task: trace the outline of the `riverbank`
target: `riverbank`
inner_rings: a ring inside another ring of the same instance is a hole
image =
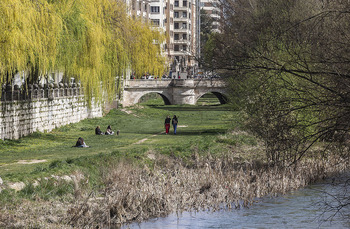
[[[131,113],[127,114],[121,111],[113,111],[107,116],[101,119],[95,119],[68,126],[47,134],[40,134],[1,146],[6,151],[1,151],[7,163],[2,163],[0,173],[5,183],[19,181],[24,183],[23,190],[16,192],[10,189],[3,190],[0,194],[0,227],[77,228],[110,227],[167,215],[172,212],[199,211],[204,209],[235,208],[248,206],[254,202],[255,197],[281,194],[343,171],[348,169],[348,162],[341,158],[325,154],[321,157],[307,159],[292,167],[286,168],[271,167],[267,165],[262,144],[240,128],[239,112],[232,111],[227,106],[178,106],[145,105],[130,109]],[[180,115],[179,124],[186,126],[178,129],[178,135],[162,135],[164,117],[169,114]],[[119,136],[95,136],[93,132],[96,122],[102,125],[111,124],[121,130]],[[67,143],[70,137],[86,134],[85,140],[93,147],[86,149],[78,149],[62,144],[60,139]],[[18,164],[15,158],[48,160],[39,164]],[[34,150],[29,154],[24,153],[23,145]],[[54,147],[39,144],[49,141]],[[13,169],[8,167],[9,163],[16,163]]]
[[[152,166],[142,166],[123,160],[116,164],[110,164],[105,168],[101,178],[103,186],[100,190],[89,190],[85,188],[89,181],[87,177],[80,176],[80,179],[73,180],[74,187],[71,194],[59,199],[48,199],[24,200],[23,202],[8,206],[6,210],[2,207],[0,215],[0,226],[19,227],[62,228],[95,228],[118,227],[125,223],[140,222],[152,218],[164,216],[174,212],[212,210],[246,207],[252,205],[256,197],[260,197],[268,195],[272,196],[282,194],[347,170],[349,166],[349,162],[337,157],[331,157],[320,160],[306,160],[291,168],[268,167],[255,161],[248,163],[238,163],[232,154],[223,155],[214,157],[210,155],[199,157],[195,153],[191,159],[185,162],[179,158],[160,155],[149,154],[148,156],[153,162]],[[32,192],[29,188],[26,192]]]

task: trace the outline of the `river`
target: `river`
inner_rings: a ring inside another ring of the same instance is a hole
[[[349,217],[350,207],[345,208],[340,212],[346,215],[338,214],[334,216],[334,212],[324,212],[327,209],[325,201],[329,203],[335,203],[331,196],[344,193],[342,187],[344,183],[344,178],[340,179],[331,179],[323,183],[316,184],[290,193],[286,195],[272,198],[266,197],[261,199],[251,207],[231,210],[222,210],[215,212],[201,212],[193,213],[185,212],[178,216],[175,213],[164,218],[159,218],[138,224],[136,223],[125,226],[123,228],[171,229],[180,228],[178,229],[187,228],[195,229],[204,228],[335,228],[339,229],[344,228],[350,228]]]

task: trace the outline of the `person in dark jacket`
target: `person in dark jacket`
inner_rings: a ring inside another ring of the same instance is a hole
[[[178,117],[177,119],[176,115],[174,115],[172,120],[172,124],[174,129],[174,134],[176,135],[178,121]]]
[[[167,116],[164,123],[166,132],[167,135],[169,132],[170,127],[170,123],[171,119],[170,116]]]
[[[95,134],[98,135],[103,135],[103,133],[100,129],[100,126],[97,126],[95,130]]]
[[[75,147],[90,147],[86,145],[83,138],[79,137],[76,143]]]

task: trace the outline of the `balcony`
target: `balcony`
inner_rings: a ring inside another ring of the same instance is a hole
[[[180,27],[179,28],[175,29],[177,28],[174,28],[174,34],[175,32],[178,33],[190,33],[190,30],[186,28]]]
[[[172,50],[170,53],[170,55],[177,56],[186,56],[190,54],[188,51],[176,51]]]
[[[174,6],[174,12],[175,10],[178,11],[188,11],[191,10],[187,7],[179,6]]]
[[[174,40],[174,44],[189,44],[189,40],[185,39],[181,39],[177,40]]]
[[[174,18],[174,21],[183,22],[188,22],[188,18],[186,17],[177,17],[179,18]]]

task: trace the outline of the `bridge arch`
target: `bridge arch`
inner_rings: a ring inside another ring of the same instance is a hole
[[[228,97],[224,92],[215,90],[209,90],[207,91],[201,92],[197,95],[195,99],[195,103],[197,103],[197,102],[200,98],[206,94],[210,93],[214,94],[217,98],[219,100],[220,104],[226,104],[228,101]]]
[[[131,106],[138,103],[140,101],[141,97],[149,93],[156,93],[160,95],[166,105],[175,104],[196,104],[199,98],[208,93],[212,93],[217,97],[221,104],[227,103],[228,97],[226,94],[226,88],[225,81],[221,80],[209,80],[205,79],[197,80],[193,79],[181,80],[177,80],[173,79],[171,80],[126,80],[124,83],[124,88],[121,102],[123,106]]]
[[[134,104],[138,103],[142,97],[148,94],[155,93],[159,95],[160,95],[163,100],[165,105],[171,105],[171,102],[169,98],[171,98],[166,93],[158,91],[146,91],[142,93],[141,93],[137,96],[136,97],[134,101]]]

